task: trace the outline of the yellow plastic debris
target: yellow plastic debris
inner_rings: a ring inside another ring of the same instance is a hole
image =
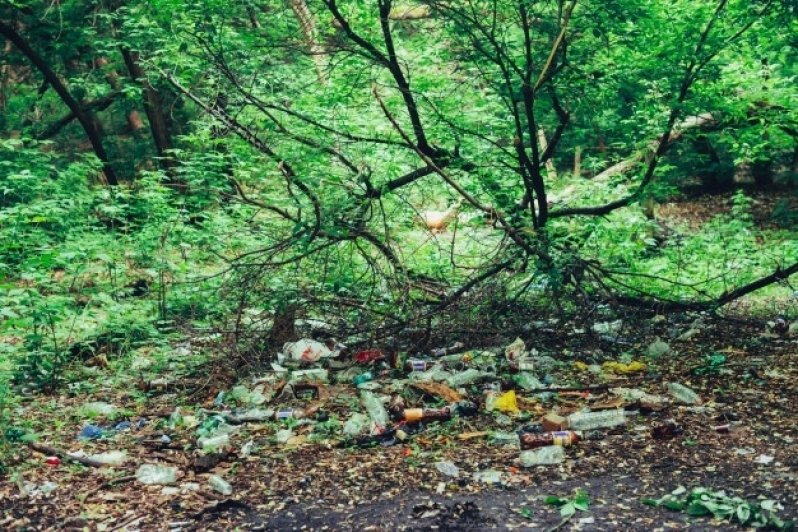
[[[505,413],[518,413],[519,411],[516,394],[514,390],[510,390],[496,399],[494,405],[495,409]]]
[[[646,370],[646,364],[639,361],[634,361],[627,363],[616,362],[612,361],[613,362],[606,362],[602,364],[602,370],[607,373],[622,374],[638,373]]]
[[[585,363],[580,361],[576,361],[572,364],[576,370],[580,372],[583,372],[588,370],[588,365]]]

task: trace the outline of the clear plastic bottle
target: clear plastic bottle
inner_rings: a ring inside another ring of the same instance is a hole
[[[378,397],[371,392],[367,391],[362,391],[360,395],[361,402],[365,409],[376,426],[379,431],[383,430],[389,425],[389,415],[382,402]]]
[[[626,423],[626,417],[623,409],[612,409],[603,411],[591,412],[578,412],[568,416],[568,427],[573,430],[591,430],[601,428],[609,428],[622,425]]]
[[[681,384],[673,382],[667,382],[667,388],[670,394],[679,401],[686,404],[695,405],[700,405],[702,402],[701,398],[691,389]]]
[[[563,447],[558,445],[552,445],[531,450],[525,450],[520,453],[520,465],[523,467],[531,467],[537,465],[550,465],[562,463],[565,459],[565,453]]]

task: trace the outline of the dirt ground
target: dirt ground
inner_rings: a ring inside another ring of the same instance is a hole
[[[54,467],[45,464],[45,456],[20,445],[5,477],[0,480],[0,530],[483,530],[487,529],[566,530],[709,530],[738,528],[725,522],[643,505],[643,497],[658,498],[680,486],[720,489],[748,500],[777,499],[785,508],[778,514],[785,519],[798,517],[798,363],[798,339],[760,325],[705,319],[698,333],[687,341],[671,341],[672,354],[648,362],[645,372],[617,375],[582,371],[582,365],[614,360],[624,351],[642,360],[645,347],[654,339],[687,329],[695,316],[671,316],[665,319],[628,319],[619,337],[604,338],[575,323],[530,330],[524,341],[559,361],[550,371],[555,383],[575,388],[594,386],[590,397],[560,393],[544,400],[518,390],[522,415],[513,420],[486,413],[407,428],[408,438],[388,446],[357,447],[342,442],[338,434],[315,436],[312,425],[295,427],[296,437],[286,445],[274,441],[275,424],[243,424],[226,453],[208,456],[197,453],[192,429],[167,429],[163,421],[178,403],[196,409],[197,398],[168,393],[152,393],[145,400],[127,390],[101,386],[94,392],[30,397],[20,412],[43,442],[67,451],[126,450],[130,459],[125,466],[96,468],[64,462]],[[562,412],[615,399],[604,388],[620,386],[666,395],[663,382],[676,381],[688,385],[704,399],[701,408],[670,404],[660,411],[648,411],[626,403],[629,419],[627,425],[603,432],[603,439],[582,442],[566,449],[567,459],[563,464],[520,468],[517,448],[498,445],[485,436],[462,439],[464,434],[493,430],[509,431],[555,408]],[[135,428],[97,441],[79,441],[74,437],[86,420],[75,414],[80,403],[101,399],[124,407]],[[176,486],[145,486],[134,479],[140,463],[161,463],[176,466],[180,472]],[[557,509],[544,503],[545,496],[570,497],[577,487],[587,491],[590,508],[563,522]],[[357,403],[352,390],[332,385],[323,402],[325,410],[344,419]],[[650,429],[668,419],[674,420],[684,431],[667,441],[653,438]],[[227,497],[208,488],[207,474],[218,473],[233,485],[233,494]],[[460,467],[459,479],[442,475],[433,464],[446,459]],[[501,482],[488,484],[474,477],[474,472],[499,471]],[[722,354],[726,360],[716,367],[706,361],[709,354]],[[244,457],[242,443],[252,440],[252,453]],[[731,421],[731,432],[718,432],[715,427]],[[53,491],[42,493],[44,482],[56,483]],[[165,432],[172,442],[160,441]],[[135,429],[139,419],[149,422]],[[216,390],[207,390],[209,402]]]

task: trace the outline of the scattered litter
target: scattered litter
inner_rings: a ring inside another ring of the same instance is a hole
[[[89,424],[84,426],[81,430],[78,435],[78,439],[83,440],[94,440],[99,439],[103,437],[104,432],[102,428],[96,425]]]
[[[208,479],[208,483],[211,488],[216,491],[224,495],[231,495],[233,492],[232,486],[226,481],[218,475],[211,475]]]
[[[642,372],[646,370],[646,364],[638,361],[632,361],[628,363],[625,363],[613,361],[602,363],[602,370],[607,373],[618,374],[629,374]]]
[[[333,352],[325,345],[316,341],[308,339],[303,339],[296,342],[289,342],[283,345],[283,354],[285,358],[295,361],[299,361],[309,363],[317,362],[321,359],[333,356]],[[282,362],[282,358],[278,357],[278,361]]]
[[[178,470],[174,467],[157,464],[141,464],[136,472],[136,479],[141,483],[147,485],[165,485],[172,484],[176,482]]]
[[[573,414],[568,417],[568,428],[579,431],[584,430],[591,430],[601,428],[610,428],[622,425],[626,423],[626,416],[623,409],[613,409],[595,412],[580,412]]]
[[[595,323],[592,328],[593,331],[599,334],[615,335],[621,330],[623,325],[623,321],[619,319],[611,322],[603,322]]]
[[[114,466],[122,466],[127,460],[127,453],[124,451],[117,451],[116,450],[97,454],[89,455],[89,459],[102,464]]]
[[[670,394],[676,399],[684,404],[695,405],[702,405],[702,399],[691,389],[679,383],[667,382],[666,386]]]
[[[552,445],[530,450],[521,451],[519,460],[522,467],[530,467],[538,465],[552,465],[561,463],[565,461],[565,452],[562,446],[558,445]]]
[[[658,337],[647,347],[647,356],[653,359],[659,358],[670,353],[671,349],[670,345],[666,342],[665,342]]]
[[[754,463],[758,464],[767,465],[773,462],[775,458],[774,456],[763,454],[761,454],[755,458]]]
[[[106,402],[91,402],[85,404],[80,407],[80,412],[83,416],[91,418],[102,416],[108,417],[111,416],[117,412],[117,407]]]
[[[441,474],[446,476],[455,477],[459,477],[460,471],[458,467],[453,463],[449,461],[442,461],[434,463],[436,468]]]
[[[501,484],[502,478],[502,474],[500,471],[492,470],[487,470],[485,471],[476,472],[472,475],[475,481],[484,483],[489,484]]]

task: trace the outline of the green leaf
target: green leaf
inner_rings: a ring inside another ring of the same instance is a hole
[[[548,505],[554,505],[558,506],[568,503],[567,499],[562,498],[557,496],[549,495],[551,496],[547,496],[544,500],[544,503]]]
[[[673,498],[670,498],[662,502],[662,506],[670,510],[675,511],[683,511],[687,505],[684,501]]]
[[[573,516],[577,510],[573,502],[569,502],[560,508],[560,512],[561,516],[565,518]]]
[[[587,511],[590,503],[588,495],[585,491],[580,489],[576,491],[573,501],[574,506],[578,509],[582,511]]]
[[[751,511],[750,507],[746,504],[737,507],[736,511],[736,515],[737,519],[741,524],[745,524],[749,520],[751,516]]]
[[[686,510],[687,514],[691,516],[703,516],[711,514],[711,512],[706,506],[704,502],[698,501],[694,501],[690,503]]]

